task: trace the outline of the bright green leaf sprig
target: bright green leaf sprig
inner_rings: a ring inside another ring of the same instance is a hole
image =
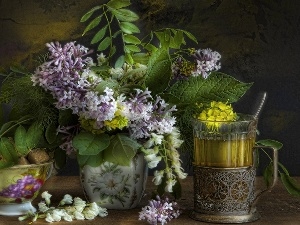
[[[287,168],[282,164],[283,163],[278,162],[279,169],[278,172],[281,180],[288,193],[294,196],[296,196],[300,197],[300,186],[290,175]],[[272,159],[266,151],[262,149],[263,151],[268,157],[270,161],[269,165],[264,169],[263,176],[267,186],[271,185],[274,174],[273,173],[273,161]],[[280,150],[283,146],[284,145],[280,142],[274,140],[268,139],[264,139],[266,140],[260,140],[255,143],[258,145],[274,148],[276,151]]]

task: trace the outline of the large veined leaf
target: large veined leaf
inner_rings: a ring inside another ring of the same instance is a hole
[[[172,73],[171,68],[171,60],[170,60],[168,52],[164,50],[159,50],[153,54],[149,60],[148,68],[146,76],[145,84],[153,94],[157,94],[165,90],[167,87],[171,78]]]
[[[208,103],[212,101],[221,101],[231,103],[235,102],[243,96],[246,92],[252,85],[252,83],[244,83],[230,76],[223,73],[217,72],[213,72],[206,80],[201,76],[196,77],[192,77],[187,81],[180,81],[176,83],[169,89],[170,97],[170,101],[176,104],[182,103],[183,102],[187,104],[204,103]]]
[[[80,167],[84,167],[82,166],[87,165],[94,167],[100,166],[103,162],[103,155],[101,151],[99,154],[95,155],[77,155],[77,160]]]
[[[26,140],[26,130],[24,126],[20,125],[16,129],[14,137],[15,147],[18,152],[22,155],[26,155],[29,150],[27,147]]]
[[[107,149],[103,152],[103,157],[104,161],[108,161],[117,164],[127,166],[129,166],[132,158],[134,157],[137,151],[137,150],[140,146],[137,142],[126,135],[124,134],[117,134],[110,140],[110,144]]]
[[[82,132],[77,135],[74,138],[72,143],[74,147],[78,152],[78,154],[83,155],[96,155],[98,154],[105,149],[106,149],[110,142],[109,139],[109,135],[105,134],[93,134],[89,132]]]
[[[0,169],[9,167],[13,165],[17,162],[18,158],[18,155],[14,154],[16,153],[14,149],[14,147],[12,143],[8,138],[4,137],[3,136],[0,140]]]
[[[28,130],[26,134],[26,144],[27,148],[31,150],[32,149],[37,146],[43,134],[43,129],[41,125],[40,127],[37,123],[33,123],[28,129]]]

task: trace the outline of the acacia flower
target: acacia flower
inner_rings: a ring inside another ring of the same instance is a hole
[[[49,205],[50,205],[51,202],[50,199],[52,195],[47,192],[49,191],[44,191],[41,195],[42,198],[45,199],[46,204]]]

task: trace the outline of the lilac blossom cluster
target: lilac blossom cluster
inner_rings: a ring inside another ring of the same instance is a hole
[[[205,79],[208,77],[211,72],[219,70],[221,67],[221,65],[219,61],[221,57],[221,55],[217,52],[210,49],[198,49],[197,51],[193,50],[193,54],[188,53],[188,54],[190,58],[191,55],[193,60],[190,61],[182,56],[176,58],[172,65],[172,72],[174,79],[174,81],[181,80],[186,80],[191,76],[197,77],[197,76],[201,75]]]
[[[180,215],[180,211],[178,206],[176,202],[170,202],[168,198],[167,197],[163,198],[161,198],[157,196],[155,201],[154,199],[150,200],[148,205],[144,207],[143,207],[141,212],[139,212],[139,220],[146,220],[149,224],[154,225],[161,224],[163,225],[170,221],[171,219],[176,218]]]
[[[136,139],[147,138],[151,137],[151,133],[162,134],[167,134],[172,132],[176,121],[175,117],[171,117],[171,113],[176,110],[175,106],[171,107],[161,98],[158,96],[152,104],[152,99],[151,92],[147,89],[144,91],[136,89],[136,93],[129,98],[127,102],[130,112],[130,120],[129,129],[131,137]]]
[[[23,179],[18,179],[16,183],[14,184],[12,184],[6,188],[5,188],[0,192],[0,196],[14,198],[31,198],[34,194],[37,191],[41,188],[42,184],[42,182],[41,181],[36,179],[31,175],[27,175],[22,178]]]
[[[74,41],[67,43],[63,46],[58,42],[46,44],[50,53],[49,60],[38,67],[32,77],[33,85],[39,85],[51,93],[56,100],[56,107],[60,109],[65,109],[70,108],[76,113],[82,106],[82,102],[86,93],[92,84],[88,79],[88,77],[82,76],[83,72],[87,72],[89,64],[92,64],[92,59],[86,56],[90,53],[87,48],[78,44],[76,46]]]
[[[195,76],[197,76],[201,74],[205,79],[209,76],[210,72],[218,70],[221,68],[221,65],[219,61],[221,57],[221,56],[219,53],[208,48],[209,49],[198,49],[193,55],[193,56],[196,60],[197,63],[195,71],[193,71],[192,75]]]

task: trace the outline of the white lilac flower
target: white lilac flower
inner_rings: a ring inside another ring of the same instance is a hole
[[[169,202],[169,198],[165,198],[161,199],[158,195],[156,198],[157,200],[152,199],[147,206],[143,207],[141,212],[139,212],[139,220],[145,220],[152,225],[162,224],[163,225],[170,221],[171,219],[176,218],[180,215],[180,211],[178,206],[176,202]]]
[[[109,71],[109,72],[113,79],[119,79],[124,75],[124,71],[123,68],[111,68]]]
[[[41,195],[42,198],[45,199],[46,204],[49,205],[51,203],[50,199],[52,195],[47,192],[49,191],[44,191]]]
[[[65,194],[63,198],[60,202],[60,205],[71,204],[72,204],[73,200],[72,196],[68,194],[66,194],[66,196]]]
[[[197,62],[196,69],[192,74],[193,76],[197,76],[201,74],[205,79],[209,76],[210,72],[218,70],[222,67],[221,66],[220,62],[217,62],[220,60],[221,56],[219,53],[208,48],[209,49],[200,49],[196,51],[193,55]]]
[[[107,62],[107,59],[105,55],[101,52],[100,54],[97,54],[97,58],[98,66],[100,66]]]

